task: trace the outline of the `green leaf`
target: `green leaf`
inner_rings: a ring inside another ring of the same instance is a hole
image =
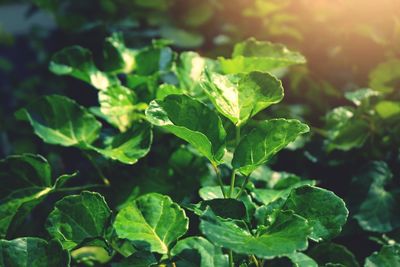
[[[223,218],[238,219],[243,219],[246,215],[246,209],[245,205],[241,201],[234,199],[215,198],[215,199],[208,200],[202,201],[197,204],[189,205],[187,208],[195,213],[201,217],[206,211],[209,207],[213,212],[216,215]]]
[[[94,240],[96,241],[87,244],[87,246],[79,247],[78,248],[71,251],[71,256],[74,260],[74,262],[76,262],[80,264],[81,265],[88,266],[92,266],[101,264],[105,264],[111,260],[112,256],[109,251],[107,251],[104,247],[98,246],[94,243],[98,240]],[[101,245],[103,244],[99,243],[97,243]]]
[[[397,245],[393,245],[391,246],[383,246],[379,252],[374,252],[371,256],[367,257],[365,263],[364,267],[400,267],[400,247]]]
[[[154,265],[157,264],[157,261],[153,254],[149,252],[143,251],[139,251],[117,263],[112,263],[111,266],[114,267],[149,267]]]
[[[328,152],[335,149],[346,151],[356,148],[362,147],[368,137],[370,132],[368,123],[366,121],[355,116],[356,112],[354,108],[350,107],[339,107],[334,109],[327,114],[325,119],[326,123],[327,134],[326,144]]]
[[[131,90],[126,87],[119,85],[109,87],[105,90],[99,92],[98,97],[100,105],[100,111],[107,117],[107,121],[117,128],[122,132],[123,132],[130,128],[133,122],[137,117],[138,106],[136,105],[137,97],[135,93]]]
[[[303,253],[297,252],[287,256],[292,262],[294,267],[318,267],[318,264],[311,258],[305,254]]]
[[[289,195],[283,208],[285,210],[292,210],[297,214],[305,218],[313,228],[310,238],[316,241],[324,240],[328,240],[334,237],[340,233],[343,225],[345,224],[348,214],[344,201],[332,192],[324,189],[310,186],[303,186],[292,190],[291,194]]]
[[[109,75],[105,73],[100,71],[95,65],[92,57],[92,53],[88,50],[79,46],[70,46],[72,47],[67,47],[53,55],[49,67],[50,71],[58,75],[69,75],[86,82],[92,84],[96,88],[100,90],[104,90],[110,86],[115,85],[120,83],[117,77]]]
[[[173,202],[169,197],[155,193],[151,193],[146,195],[142,196],[131,202],[126,204],[117,215],[114,224],[114,228],[119,238],[125,238],[133,242],[137,246],[142,247],[151,252],[157,252],[161,254],[167,254],[170,250],[170,245],[180,237],[185,234],[188,229],[188,220],[183,209],[177,204]]]
[[[85,147],[96,139],[98,138],[101,126],[94,116],[88,112],[74,101],[66,97],[55,95],[50,96],[45,96],[27,106],[26,108],[21,109],[16,113],[16,117],[21,120],[29,121],[35,132],[41,139],[47,143],[65,146],[72,146]]]
[[[259,166],[267,162],[273,156],[282,149],[286,147],[289,143],[294,141],[299,135],[309,132],[309,127],[297,120],[291,119],[272,119],[270,120],[262,121],[251,132],[242,138],[234,153],[232,164],[233,167],[244,175],[249,175]]]
[[[385,93],[389,93],[398,88],[400,80],[400,60],[394,59],[390,60],[380,64],[374,69],[370,72],[369,77],[369,87],[377,91]]]
[[[386,119],[392,118],[392,117],[400,115],[400,102],[390,101],[386,101],[381,101],[380,102],[376,104],[375,109],[377,113],[381,118]]]
[[[352,102],[357,106],[359,106],[363,104],[364,102],[368,101],[371,97],[380,95],[380,93],[369,88],[364,88],[354,91],[345,93],[345,98]]]
[[[199,151],[203,155],[209,159],[215,165],[220,164],[225,151],[225,141],[226,133],[221,121],[217,114],[202,103],[188,96],[182,95],[169,95],[161,101],[160,100],[152,101],[146,111],[146,115],[149,121],[155,125],[163,128],[181,138],[189,143]]]
[[[126,164],[132,164],[136,163],[139,159],[147,155],[150,150],[151,145],[152,141],[152,134],[151,125],[147,123],[137,123],[132,127],[125,132],[112,137],[105,140],[104,144],[100,147],[91,146],[89,147],[104,156],[111,159],[119,161]]]
[[[206,71],[202,82],[202,86],[208,95],[211,101],[220,113],[239,126],[246,123],[248,120],[259,112],[271,105],[281,101],[284,94],[281,82],[276,78],[268,73],[256,72],[251,72],[247,74],[222,75]]]
[[[268,42],[257,41],[253,37],[243,42],[236,44],[232,55],[232,59],[219,58],[222,69],[225,73],[235,73],[256,71],[269,72],[278,68],[286,67],[297,64],[302,64],[306,62],[304,56],[297,52],[291,51],[281,44],[275,44]]]
[[[53,241],[48,242],[42,239],[33,237],[24,237],[11,240],[0,240],[0,266],[11,267],[40,267],[44,266],[49,267],[67,267],[70,263],[70,257],[67,251],[63,250],[59,242]]]
[[[353,187],[361,189],[360,196],[361,200],[358,204],[358,208],[353,212],[355,218],[364,230],[383,233],[391,231],[400,226],[400,208],[398,204],[400,200],[400,192],[397,190],[390,191],[384,188],[392,179],[393,175],[385,162],[375,161],[363,168],[363,172],[353,178]],[[354,194],[354,198],[356,198],[358,194]]]
[[[163,84],[159,86],[157,90],[156,97],[157,100],[163,100],[166,96],[174,94],[182,94],[184,93],[183,90],[171,84]]]
[[[136,62],[136,73],[139,75],[146,76],[154,74],[160,72],[165,72],[170,70],[175,56],[174,52],[168,47],[159,47],[151,46],[143,49],[138,52],[135,58]]]
[[[272,202],[280,198],[285,199],[287,198],[293,189],[300,187],[304,185],[314,185],[316,181],[310,180],[301,180],[299,179],[292,183],[285,186],[284,187],[281,183],[280,185],[278,184],[272,188],[265,189],[259,188],[255,188],[251,190],[251,195],[257,200],[265,205],[267,205]]]
[[[283,212],[278,215],[274,223],[258,235],[254,235],[244,228],[242,223],[239,221],[225,220],[214,215],[209,209],[201,218],[200,228],[203,234],[215,245],[230,249],[239,254],[254,255],[260,258],[272,258],[291,254],[298,250],[303,250],[307,248],[307,237],[311,232],[311,228],[305,219],[290,212]]]
[[[179,241],[171,251],[171,255],[176,258],[176,262],[177,266],[182,267],[208,267],[213,266],[224,267],[228,267],[228,257],[222,253],[221,248],[215,246],[203,237],[190,237]]]
[[[26,154],[15,156],[10,156],[6,159],[0,160],[0,179],[1,183],[0,192],[0,237],[10,236],[18,228],[25,218],[32,210],[35,207],[42,202],[45,197],[55,189],[61,186],[70,178],[75,175],[63,175],[57,179],[54,186],[52,186],[51,169],[46,159],[39,155]]]
[[[164,26],[160,28],[160,34],[163,38],[167,39],[172,40],[175,46],[188,49],[189,48],[196,48],[200,46],[204,43],[204,36],[198,33],[185,30],[181,28],[174,27],[168,26]]]
[[[223,199],[223,194],[220,186],[206,186],[199,189],[199,195],[205,202],[210,201],[216,199]],[[251,221],[251,219],[255,211],[256,207],[256,206],[253,202],[250,196],[244,191],[238,199],[239,200],[245,205],[246,209],[246,219],[247,221]],[[240,189],[236,187],[234,189],[234,195],[238,194]],[[229,186],[225,186],[224,189],[226,193],[228,189],[229,191]],[[217,212],[213,210],[219,216]]]
[[[65,197],[56,203],[54,209],[49,215],[46,224],[46,228],[51,236],[61,241],[64,248],[70,250],[83,243],[84,242],[96,239],[104,239],[105,232],[110,220],[111,212],[103,196],[94,192],[83,191],[80,195],[73,195]]]
[[[200,85],[201,80],[203,72],[206,68],[207,70],[212,71],[216,69],[216,62],[208,58],[202,57],[198,53],[189,51],[190,52],[184,52],[180,54],[178,60],[176,64],[176,75],[179,81],[179,84],[182,89],[184,89],[187,94],[196,98],[197,99],[201,99],[206,98],[203,90]]]
[[[354,267],[358,267],[359,265],[354,255],[345,247],[341,245],[333,243],[321,243],[311,249],[308,255],[318,262],[319,265],[322,266],[330,264],[342,264],[338,266]]]
[[[125,46],[123,35],[121,32],[114,32],[111,37],[106,38],[104,48],[103,55],[104,53],[105,66],[106,70],[119,73],[129,73],[134,70],[135,66],[135,51],[130,49]]]

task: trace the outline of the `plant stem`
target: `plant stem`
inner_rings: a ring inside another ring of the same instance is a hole
[[[174,267],[176,267],[176,264],[173,260],[172,262],[172,257],[170,251],[168,251],[168,255],[167,253],[169,261],[171,262],[171,266]]]
[[[233,254],[232,250],[229,250],[229,267],[234,267]]]
[[[219,182],[220,188],[224,198],[226,198],[226,195],[224,187],[222,180],[220,171],[218,167],[213,164],[211,164],[216,174],[218,182]]]
[[[110,186],[110,181],[106,178],[101,170],[95,162],[91,155],[88,153],[84,151],[83,152],[83,153],[86,157],[91,163],[94,168],[101,179],[105,186]]]
[[[103,187],[106,185],[94,184],[93,185],[89,185],[81,186],[72,187],[60,188],[55,190],[56,192],[60,192],[77,191],[84,190],[86,189],[98,187]]]
[[[257,258],[253,255],[251,255],[251,259],[252,259],[256,267],[260,267],[260,265]]]
[[[250,175],[247,175],[245,178],[245,179],[242,185],[241,186],[241,187],[237,195],[236,194],[236,199],[238,199],[240,197],[244,190],[249,180]]]
[[[232,172],[231,180],[230,189],[229,193],[228,198],[231,198],[233,196],[235,185],[236,173],[234,169]]]
[[[240,140],[240,134],[241,136],[240,130],[240,126],[236,125],[235,130],[235,134],[236,132],[235,137],[235,142],[236,146],[239,144]]]

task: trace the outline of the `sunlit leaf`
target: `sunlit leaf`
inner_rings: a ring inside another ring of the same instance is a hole
[[[279,68],[286,67],[297,64],[302,64],[306,62],[305,58],[298,52],[291,51],[281,44],[275,44],[268,42],[257,41],[253,37],[243,42],[236,44],[231,59],[219,58],[222,69],[225,73],[235,73],[257,71],[268,72]]]
[[[101,125],[92,114],[86,111],[83,107],[79,105],[73,100],[63,96],[53,95],[51,96],[45,96],[30,104],[25,108],[21,109],[16,113],[16,117],[21,120],[29,121],[37,135],[46,142],[52,144],[56,144],[64,146],[72,146],[85,147],[96,139],[98,138]]]
[[[125,238],[131,241],[137,246],[152,252],[157,252],[161,254],[166,254],[170,251],[172,243],[185,234],[188,229],[188,219],[182,209],[167,196],[161,195],[156,193],[152,193],[140,197],[133,201],[126,204],[117,215],[114,224],[114,228],[117,234],[121,238]]]
[[[110,75],[99,70],[95,65],[93,61],[92,54],[88,49],[83,48],[79,46],[70,46],[72,47],[67,47],[53,55],[49,67],[50,71],[58,75],[69,75],[93,85],[96,88],[100,90],[104,90],[110,86],[115,85],[120,83],[117,77]]]
[[[270,120],[262,121],[248,134],[242,138],[234,153],[232,164],[233,167],[244,175],[248,175],[259,166],[265,163],[280,150],[286,147],[289,143],[293,141],[300,135],[309,132],[309,127],[297,120],[291,119],[292,120],[284,119],[272,119]]]
[[[251,72],[247,74],[223,75],[206,71],[203,80],[202,85],[212,102],[219,112],[229,119],[235,124],[239,126],[246,123],[248,119],[252,117],[262,110],[273,104],[275,104],[281,101],[283,97],[283,88],[281,82],[273,76],[267,73],[255,72]]]
[[[202,103],[190,97],[183,95],[170,95],[161,100],[152,101],[146,111],[146,115],[149,121],[155,125],[163,128],[188,142],[196,148],[199,152],[210,160],[214,164],[220,164],[225,150],[225,138],[226,134],[221,121],[217,114]]]

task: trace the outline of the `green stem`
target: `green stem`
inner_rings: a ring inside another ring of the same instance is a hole
[[[170,262],[172,267],[176,267],[176,263],[172,260],[171,252],[169,250],[167,254],[168,256],[168,258]]]
[[[241,136],[240,130],[240,126],[236,125],[235,130],[235,134],[236,132],[235,137],[235,142],[236,146],[239,144],[240,140],[240,134]]]
[[[233,254],[232,250],[229,250],[229,267],[234,267]]]
[[[238,199],[240,197],[244,190],[247,185],[247,184],[249,180],[250,175],[247,175],[245,178],[245,179],[242,185],[241,186],[241,187],[237,195],[236,194],[236,199]]]
[[[236,173],[234,169],[232,172],[230,187],[230,189],[229,193],[228,198],[231,198],[233,196],[234,192],[235,185]]]
[[[251,259],[252,259],[256,267],[260,267],[260,265],[258,259],[253,255],[251,255]]]
[[[91,185],[79,186],[73,187],[59,188],[54,191],[59,192],[64,192],[75,191],[79,191],[91,188],[102,187],[106,186],[105,185],[95,184]]]
[[[105,176],[102,171],[95,162],[91,155],[87,152],[86,151],[82,151],[83,153],[86,157],[91,163],[94,168],[101,179],[105,186],[110,186],[110,182]]]
[[[216,174],[218,182],[219,182],[220,188],[224,198],[226,198],[226,195],[224,187],[221,176],[221,174],[218,167],[213,164],[211,164]]]

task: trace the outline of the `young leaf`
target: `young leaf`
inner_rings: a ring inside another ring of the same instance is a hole
[[[247,74],[223,75],[206,71],[202,82],[202,86],[208,95],[211,101],[220,113],[239,126],[246,123],[248,119],[255,115],[262,110],[273,104],[280,102],[282,99],[284,94],[281,82],[276,78],[268,73],[256,72],[251,72]]]
[[[272,119],[260,122],[258,126],[247,135],[242,138],[234,153],[232,164],[233,167],[244,175],[249,175],[259,166],[265,163],[273,156],[282,149],[286,147],[289,143],[293,141],[300,135],[309,132],[309,127],[297,120],[291,119]]]
[[[136,104],[137,100],[136,94],[130,89],[120,85],[110,87],[105,90],[99,92],[98,97],[100,105],[100,111],[107,117],[107,121],[117,128],[122,132],[126,131],[132,124],[134,120],[136,115],[135,113],[138,108]]]
[[[345,224],[348,214],[344,201],[337,196],[332,192],[324,189],[310,186],[302,186],[293,190],[287,199],[285,204],[283,207],[284,210],[292,210],[297,214],[305,218],[313,228],[310,238],[316,241],[324,240],[328,240],[334,237],[340,233],[343,225]]]
[[[94,192],[83,191],[80,195],[73,195],[65,197],[56,203],[52,212],[50,213],[46,223],[46,228],[51,236],[61,241],[64,248],[70,250],[84,242],[97,239],[103,240],[106,228],[109,223],[111,212],[103,196]]]
[[[146,115],[149,121],[155,125],[163,128],[188,142],[194,147],[203,155],[209,159],[215,165],[220,164],[225,151],[225,142],[226,132],[218,115],[202,103],[186,95],[169,95],[161,101],[160,100],[152,101],[146,111]]]
[[[223,194],[220,186],[206,186],[199,189],[199,195],[206,203],[215,199],[223,199]],[[241,217],[244,219],[250,222],[256,209],[256,205],[253,202],[251,198],[247,193],[248,192],[242,192],[241,196],[237,199],[239,200],[243,203],[246,209],[246,217]],[[234,195],[238,194],[240,190],[239,188],[235,187],[234,190]],[[229,186],[225,186],[224,190],[226,191],[229,190]],[[220,216],[214,209],[213,211],[219,216]],[[222,200],[221,203],[223,202]]]
[[[0,161],[0,180],[2,185],[0,188],[0,238],[10,236],[18,227],[35,206],[41,203],[46,196],[56,188],[60,187],[68,179],[74,175],[64,175],[57,179],[54,186],[52,186],[51,169],[46,159],[39,155],[27,154],[12,156]]]
[[[206,212],[207,208],[211,209],[216,216],[223,218],[236,219],[240,220],[246,216],[246,208],[243,202],[230,198],[231,199],[218,198],[202,201],[200,203],[188,206],[187,209],[192,210],[196,215],[202,216]]]
[[[50,96],[45,96],[27,106],[26,108],[21,109],[16,113],[16,117],[21,120],[29,121],[37,135],[44,141],[51,144],[56,144],[64,146],[72,146],[85,147],[96,139],[98,138],[101,126],[94,116],[88,112],[74,101],[66,97],[55,95]]]
[[[176,262],[177,266],[194,267],[208,267],[213,266],[224,267],[228,267],[228,256],[223,254],[221,248],[215,246],[203,237],[190,237],[179,241],[177,243],[171,251],[171,255],[176,258]]]
[[[252,197],[253,197],[257,200],[265,205],[267,205],[272,202],[280,198],[285,199],[287,198],[293,189],[300,187],[304,185],[314,185],[316,181],[310,180],[300,180],[299,178],[299,180],[293,183],[286,186],[279,186],[281,187],[275,186],[274,188],[266,189],[254,188],[251,192]]]
[[[94,150],[100,154],[108,158],[119,161],[126,164],[133,164],[137,162],[141,158],[145,156],[150,150],[151,145],[152,141],[152,134],[151,125],[147,123],[137,123],[132,127],[125,132],[117,135],[111,138],[105,140],[105,145],[101,147],[89,146]]]
[[[281,44],[275,44],[268,42],[257,41],[253,37],[243,42],[236,44],[232,55],[232,59],[219,58],[222,69],[225,73],[243,73],[255,71],[269,72],[278,68],[286,67],[297,64],[302,64],[306,62],[304,56],[297,52],[291,51]]]
[[[103,55],[104,53],[105,66],[107,71],[128,73],[132,71],[136,66],[135,61],[135,51],[130,49],[126,47],[123,36],[121,32],[114,32],[111,37],[106,38],[104,48]]]
[[[110,86],[115,85],[120,83],[117,77],[109,75],[99,70],[98,69],[93,62],[92,53],[88,50],[79,46],[71,46],[64,49],[58,52],[53,56],[49,66],[50,71],[58,75],[70,75],[76,78],[84,81],[91,84],[96,88],[100,90],[104,90]]]
[[[201,80],[203,71],[207,68],[210,72],[216,69],[216,62],[210,59],[202,57],[197,53],[193,52],[184,52],[179,55],[178,61],[176,65],[176,74],[179,81],[180,87],[184,89],[187,94],[196,98],[197,99],[202,99],[205,97],[204,92],[200,85]]]
[[[298,250],[303,250],[307,248],[307,237],[311,232],[311,228],[305,219],[290,212],[281,212],[277,217],[274,223],[270,226],[266,228],[264,232],[257,235],[253,235],[246,229],[242,227],[238,221],[226,220],[214,215],[209,209],[201,218],[200,228],[203,234],[214,244],[225,248],[230,249],[239,254],[254,255],[258,257],[267,259],[282,256],[293,253]]]
[[[133,242],[137,246],[142,247],[151,252],[157,252],[161,254],[167,254],[170,250],[170,245],[180,237],[185,234],[188,229],[188,219],[182,209],[167,196],[162,195],[155,193],[152,193],[142,196],[131,202],[126,204],[117,215],[114,224],[114,228],[119,238],[125,238]]]
[[[0,240],[0,266],[21,267],[29,266],[30,267],[40,267],[44,266],[49,267],[68,267],[70,264],[70,256],[67,251],[63,250],[59,242],[53,241],[48,242],[42,239],[33,237],[24,237],[11,240]]]
[[[390,246],[386,245],[387,246],[383,246],[379,252],[375,252],[366,259],[364,267],[399,267],[400,265],[400,246],[398,245],[394,245]]]

